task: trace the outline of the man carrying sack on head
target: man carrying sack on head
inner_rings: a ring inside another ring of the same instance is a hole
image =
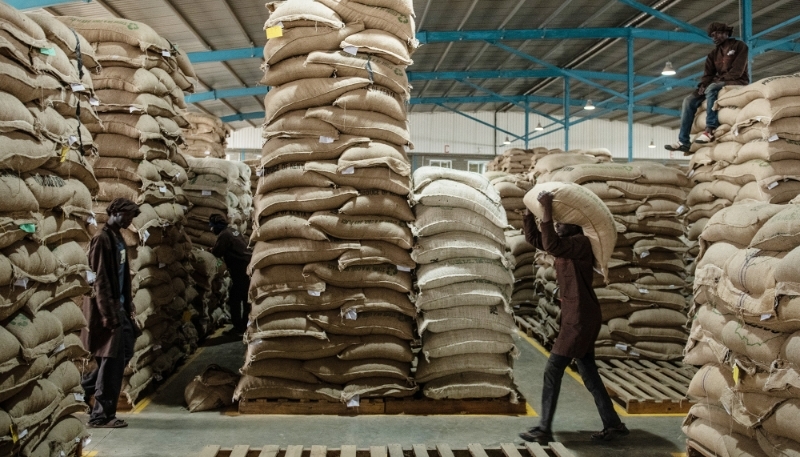
[[[248,302],[249,280],[247,269],[252,256],[252,250],[248,248],[247,239],[239,231],[229,227],[227,218],[221,214],[212,214],[209,219],[209,225],[211,230],[217,237],[216,243],[210,252],[215,256],[223,259],[231,275],[231,286],[229,290],[229,305],[233,327],[226,333],[242,336],[246,330],[250,307]]]
[[[116,418],[117,402],[121,391],[125,367],[133,356],[135,340],[141,333],[135,323],[136,312],[132,302],[131,279],[126,246],[120,230],[127,228],[140,212],[138,205],[128,199],[118,198],[111,202],[106,211],[108,220],[100,232],[92,239],[88,254],[89,264],[95,275],[92,295],[84,297],[83,310],[88,326],[81,331],[81,339],[85,347],[95,358],[97,368],[84,376],[81,383],[85,391],[87,400],[94,395],[94,404],[91,411],[88,424],[89,428],[120,428],[128,425],[125,421]]]

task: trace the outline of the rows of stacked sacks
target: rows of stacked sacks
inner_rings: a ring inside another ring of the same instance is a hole
[[[269,4],[263,84],[271,86],[265,99],[266,113],[263,147],[253,217],[250,299],[252,304],[250,324],[244,338],[248,346],[241,380],[235,394],[237,399],[274,398],[323,399],[356,405],[365,397],[410,396],[418,389],[411,381],[414,306],[408,295],[412,290],[412,235],[408,223],[414,219],[407,199],[411,189],[410,164],[404,148],[411,147],[406,108],[410,89],[405,69],[415,48],[413,4],[408,0],[291,0]]]
[[[89,73],[94,90],[87,112],[97,111],[97,117],[83,121],[93,135],[98,154],[90,159],[99,184],[93,207],[99,230],[107,220],[106,208],[113,199],[123,197],[138,203],[141,211],[129,228],[121,231],[127,247],[133,277],[132,288],[137,324],[143,333],[135,342],[134,355],[125,370],[123,392],[132,405],[149,385],[172,372],[178,361],[197,346],[198,334],[189,320],[187,298],[191,300],[195,292],[191,286],[189,260],[191,244],[183,229],[189,202],[181,187],[187,180],[187,163],[177,149],[183,141],[181,127],[189,124],[180,113],[185,106],[183,90],[193,90],[190,80],[194,75],[187,57],[168,41],[157,34],[147,25],[122,19],[92,19],[76,17],[57,17],[67,30],[74,29],[90,42],[99,66]]]
[[[602,257],[595,252],[596,259],[608,258],[607,270],[595,270],[594,289],[601,306],[603,323],[595,351],[598,358],[641,358],[659,360],[679,360],[687,338],[686,255],[688,248],[679,217],[685,210],[686,187],[688,183],[682,170],[652,162],[610,163],[607,156],[599,156],[583,153],[550,154],[536,162],[533,173],[537,183],[532,192],[537,193],[540,186],[575,183],[600,200],[611,212],[618,235],[613,246],[603,246]],[[555,279],[554,258],[541,252],[537,257],[536,279],[543,296],[540,300],[541,334],[547,337],[545,344],[552,344],[558,332],[558,320],[560,316]]]
[[[98,191],[98,185],[86,156],[95,151],[92,136],[83,124],[96,118],[88,101],[96,95],[88,71],[99,67],[88,42],[46,14],[22,14],[4,3],[0,3],[0,124],[0,186],[4,197],[0,205],[0,396],[0,454],[33,456],[72,455],[88,435],[82,423],[74,414],[86,411],[79,368],[82,359],[88,356],[78,335],[87,324],[80,307],[82,295],[90,291],[93,277],[85,250],[90,239],[88,228],[93,224],[92,195]]]
[[[730,112],[731,128],[714,143],[695,152],[691,177],[697,184],[690,194],[694,208],[708,208],[703,218],[686,221],[700,244],[696,265],[691,330],[684,361],[701,367],[689,387],[689,394],[701,400],[690,411],[682,429],[693,447],[716,453],[755,456],[799,455],[800,451],[800,429],[796,426],[800,409],[800,286],[800,201],[797,197],[800,181],[799,112],[795,100],[800,94],[800,76],[790,75],[765,79],[746,86],[725,88],[717,101],[721,112]]]
[[[516,389],[513,383],[513,357],[518,352],[512,337],[515,327],[510,301],[514,278],[512,272],[514,261],[507,247],[504,232],[508,225],[499,195],[486,178],[473,173],[434,167],[421,167],[414,172],[414,187],[411,199],[416,217],[413,228],[416,239],[411,258],[417,263],[415,288],[418,329],[422,344],[414,380],[421,385],[425,396],[436,399],[449,398],[493,398],[508,397],[513,404],[517,402]]]
[[[191,124],[184,131],[185,142],[182,149],[185,155],[200,158],[208,157],[221,159],[226,157],[227,138],[231,135],[232,129],[219,118],[215,116],[203,113],[195,112],[186,112],[183,117]]]

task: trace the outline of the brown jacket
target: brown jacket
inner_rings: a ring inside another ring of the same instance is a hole
[[[545,251],[555,257],[555,268],[560,297],[561,315],[560,331],[552,349],[552,353],[570,358],[581,358],[593,351],[602,323],[601,309],[592,285],[593,281],[593,263],[594,259],[590,241],[585,235],[578,235],[562,238],[556,234],[552,221],[543,223],[537,228],[534,216],[527,213],[524,219],[524,229],[526,240],[537,248]]]
[[[96,357],[117,357],[122,332],[120,319],[130,316],[132,307],[131,280],[127,258],[124,267],[128,274],[124,275],[124,284],[119,285],[118,269],[121,260],[115,239],[121,236],[113,232],[108,226],[104,226],[100,232],[92,239],[88,255],[90,267],[96,276],[91,296],[84,296],[83,311],[89,326],[81,331],[81,339],[86,349]],[[124,292],[125,302],[124,307],[126,312],[125,316],[120,315],[120,294]]]
[[[748,46],[743,42],[733,38],[729,38],[718,45],[712,52],[708,54],[705,64],[704,74],[698,86],[705,88],[713,83],[720,82],[724,82],[728,85],[745,85],[749,84],[748,60]]]
[[[252,254],[252,250],[248,248],[248,242],[246,237],[238,231],[230,227],[226,227],[218,236],[216,242],[211,251],[213,255],[224,260],[227,268],[231,271],[231,275],[235,275],[246,276],[246,269],[251,260]]]

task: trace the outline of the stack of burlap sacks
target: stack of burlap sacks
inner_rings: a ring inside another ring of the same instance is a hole
[[[504,232],[507,222],[500,200],[500,196],[486,178],[472,173],[435,167],[422,167],[414,172],[414,190],[411,197],[416,218],[413,227],[416,240],[412,256],[417,265],[415,306],[418,312],[418,329],[422,342],[415,378],[426,396],[434,399],[451,398],[491,398],[508,397],[513,402],[518,401],[513,380],[512,357],[517,351],[512,338],[515,328],[510,299],[514,279],[511,271],[513,260],[506,248]]]
[[[266,63],[263,83],[273,87],[265,99],[266,113],[263,154],[253,220],[250,299],[252,303],[251,323],[245,337],[248,347],[242,378],[235,395],[242,400],[258,398],[292,398],[343,401],[355,407],[362,397],[408,396],[418,390],[411,380],[413,321],[416,311],[408,296],[412,288],[411,270],[416,266],[409,253],[414,240],[408,224],[414,217],[406,198],[410,191],[410,164],[403,148],[410,145],[406,107],[409,89],[405,68],[415,47],[413,9],[411,1],[292,0],[267,6],[272,10],[266,26],[269,39],[264,51]]]
[[[700,250],[695,277],[691,335],[686,347],[684,362],[702,366],[690,385],[689,395],[699,398],[699,403],[691,409],[683,428],[692,446],[722,455],[773,456],[800,455],[800,428],[796,425],[800,407],[800,235],[800,201],[797,196],[800,185],[800,157],[797,98],[800,94],[800,76],[790,75],[764,79],[747,86],[726,88],[719,98],[720,112],[733,111],[730,133],[719,136],[717,143],[694,153],[699,156],[692,178],[699,181],[692,193],[699,205],[717,205],[717,210],[696,221]]]
[[[229,137],[232,131],[230,127],[222,122],[218,117],[202,113],[192,112],[186,112],[184,115],[185,119],[189,122],[190,126],[184,130],[185,143],[183,146],[183,151],[186,155],[198,158],[204,158],[208,157],[221,159],[226,157],[227,138]]]
[[[97,96],[91,101],[99,113],[99,121],[86,124],[95,137],[98,154],[91,162],[100,185],[93,208],[100,226],[107,220],[106,207],[114,198],[125,197],[139,204],[141,213],[122,234],[127,246],[133,278],[133,304],[136,309],[136,321],[143,334],[136,340],[134,357],[126,368],[123,391],[130,403],[134,403],[148,385],[171,372],[179,360],[195,347],[198,337],[195,327],[188,321],[186,296],[189,274],[188,261],[191,245],[183,230],[189,202],[180,187],[187,181],[186,162],[177,150],[182,140],[180,127],[189,125],[179,112],[184,107],[183,90],[193,89],[189,78],[194,76],[187,57],[145,24],[119,19],[90,19],[74,17],[58,17],[59,21],[82,34],[91,42],[102,69],[90,75]]]
[[[72,455],[87,435],[83,422],[74,415],[86,411],[78,363],[88,355],[78,337],[86,322],[80,307],[81,296],[90,291],[92,276],[84,246],[90,240],[87,225],[94,223],[91,198],[98,186],[91,167],[83,156],[93,151],[93,137],[78,119],[77,103],[82,103],[81,120],[85,122],[96,118],[88,101],[94,94],[88,71],[98,66],[88,42],[47,15],[24,15],[0,2],[0,185],[3,197],[0,207],[0,358],[0,454],[35,456]],[[86,52],[76,53],[78,41]],[[84,72],[81,79],[78,60]]]
[[[685,328],[687,320],[686,298],[682,292],[686,288],[684,257],[688,247],[682,238],[683,229],[678,217],[684,210],[686,178],[680,170],[655,163],[637,162],[623,164],[607,163],[608,155],[566,153],[550,155],[537,161],[534,171],[538,184],[550,182],[567,182],[579,184],[599,197],[612,213],[619,233],[609,264],[607,281],[599,274],[595,275],[594,287],[601,305],[604,324],[597,342],[596,351],[597,358],[643,358],[661,360],[679,359],[688,334]],[[556,292],[554,259],[540,252],[536,276],[544,295],[540,301],[541,333],[547,337],[545,344],[551,344],[557,334],[560,315]]]
[[[250,179],[251,187],[250,192],[251,198],[257,194],[257,189],[260,176],[260,159],[250,159],[243,162],[250,168],[251,181]],[[250,238],[253,230],[253,211],[251,210],[244,232],[247,237]]]

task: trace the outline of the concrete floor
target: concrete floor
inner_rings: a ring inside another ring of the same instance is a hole
[[[362,447],[400,443],[405,449],[416,443],[431,445],[446,443],[452,447],[465,448],[468,443],[479,443],[485,446],[496,446],[502,443],[522,443],[517,433],[538,423],[537,417],[477,416],[265,416],[239,415],[235,410],[189,413],[184,405],[183,392],[188,382],[208,365],[214,363],[235,370],[240,368],[245,346],[240,342],[218,337],[212,339],[171,378],[132,412],[120,414],[130,425],[123,429],[94,429],[84,455],[99,457],[197,456],[205,445],[216,444],[229,449],[236,445],[245,444],[257,449],[265,445],[322,445],[334,448],[349,444]],[[565,376],[554,424],[555,438],[578,456],[657,456],[670,457],[685,451],[685,438],[680,431],[681,416],[625,416],[621,418],[633,432],[629,437],[615,442],[599,444],[590,441],[588,434],[602,427],[591,396],[581,384],[570,376]],[[534,410],[538,409],[545,355],[526,338],[516,337],[522,354],[515,364],[515,378],[520,390]]]

